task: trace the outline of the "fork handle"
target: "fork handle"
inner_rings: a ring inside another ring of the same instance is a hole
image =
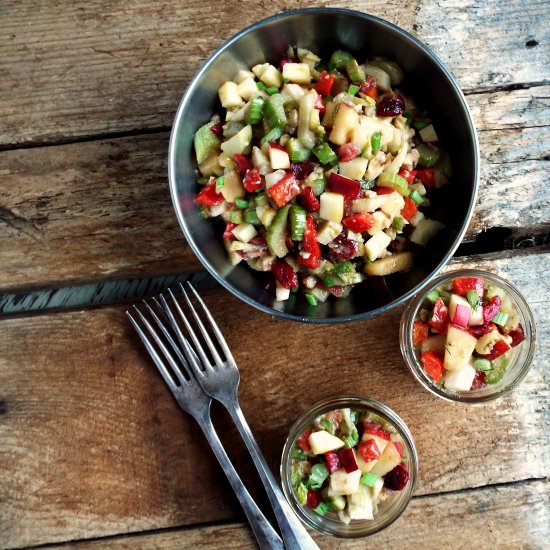
[[[209,416],[206,416],[198,422],[230,484],[243,509],[260,548],[268,550],[275,549],[280,550],[284,550],[283,542],[254,501],[243,483],[225,451]]]
[[[242,411],[237,399],[233,399],[231,403],[221,401],[227,409],[236,425],[245,443],[263,482],[282,534],[282,538],[286,549],[291,550],[319,550],[319,548],[290,507],[262,454]]]

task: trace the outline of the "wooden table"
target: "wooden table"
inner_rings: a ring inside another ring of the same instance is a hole
[[[205,57],[234,32],[253,21],[308,2],[132,0],[72,2],[5,0],[0,4],[0,520],[0,546],[94,549],[254,548],[240,509],[195,423],[179,410],[143,351],[124,315],[124,302],[155,292],[192,273],[202,281],[201,267],[181,236],[169,199],[166,174],[167,142],[172,118],[184,88]],[[550,33],[548,0],[508,1],[362,0],[329,4],[368,11],[398,24],[428,44],[454,72],[466,94],[478,128],[482,155],[482,175],[479,201],[467,237],[452,265],[476,266],[503,274],[523,291],[536,315],[539,333],[535,363],[523,384],[511,395],[495,403],[468,408],[442,402],[421,389],[405,368],[397,345],[401,307],[372,320],[334,326],[307,326],[280,321],[250,308],[217,287],[205,294],[222,326],[242,372],[242,405],[269,463],[276,472],[285,435],[297,415],[321,398],[344,393],[371,395],[399,411],[416,438],[421,464],[419,489],[404,515],[390,528],[366,541],[348,542],[315,536],[322,548],[442,548],[548,548],[550,535],[549,299],[547,277],[549,266]],[[216,422],[238,469],[261,503],[267,502],[244,450],[223,412],[216,409]]]

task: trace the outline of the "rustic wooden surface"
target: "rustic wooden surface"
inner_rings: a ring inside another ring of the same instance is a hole
[[[550,459],[549,298],[544,276],[550,264],[548,246],[512,251],[495,234],[526,234],[526,242],[548,245],[550,194],[547,178],[550,144],[550,35],[547,0],[513,0],[500,4],[478,0],[359,0],[316,3],[358,9],[389,19],[428,43],[454,73],[465,92],[478,129],[482,158],[480,196],[467,237],[472,251],[496,250],[493,254],[457,258],[451,263],[496,271],[517,284],[533,308],[538,324],[537,354],[530,374],[516,391],[496,403],[470,408],[444,403],[420,389],[402,363],[397,337],[401,308],[373,320],[329,327],[292,324],[272,318],[238,302],[219,288],[205,294],[227,337],[242,372],[241,403],[270,465],[276,470],[286,433],[296,417],[316,400],[340,393],[370,394],[399,411],[416,438],[421,464],[419,491],[397,523],[367,542],[383,547],[468,548],[547,548],[550,537]],[[238,29],[261,18],[310,3],[285,0],[225,2],[119,0],[60,3],[49,0],[4,0],[0,5],[0,292],[37,292],[45,307],[55,288],[88,282],[94,305],[113,298],[100,293],[106,280],[122,287],[132,278],[133,297],[149,289],[149,278],[202,270],[178,230],[166,184],[167,139],[172,118],[185,86],[204,59]],[[198,428],[176,406],[126,321],[122,304],[0,317],[0,549],[46,547],[88,549],[254,548],[241,511]],[[250,462],[224,412],[215,409],[216,424],[240,472],[262,507],[267,503]],[[365,541],[347,542],[314,535],[322,548],[365,548]]]

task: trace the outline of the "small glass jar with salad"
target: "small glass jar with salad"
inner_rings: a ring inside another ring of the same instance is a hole
[[[418,459],[412,436],[401,418],[387,406],[375,400],[356,397],[339,397],[320,402],[297,421],[291,429],[283,451],[281,473],[284,493],[294,511],[306,525],[323,533],[345,538],[360,537],[376,533],[389,525],[401,515],[413,494],[418,474]]]
[[[497,275],[477,270],[459,270],[442,275],[435,280],[428,289],[410,301],[403,315],[400,338],[402,353],[412,372],[424,387],[441,397],[449,400],[470,403],[478,403],[497,398],[507,393],[525,377],[533,357],[535,348],[535,324],[530,308],[523,297],[515,287]]]

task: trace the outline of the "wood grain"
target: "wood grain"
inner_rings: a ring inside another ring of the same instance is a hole
[[[6,290],[28,286],[46,287],[117,278],[163,275],[199,270],[201,266],[185,242],[172,209],[166,178],[167,133],[161,133],[97,141],[0,152],[0,289]],[[550,206],[550,188],[547,184],[548,160],[545,156],[550,148],[550,129],[549,86],[494,94],[476,94],[469,97],[479,130],[482,159],[482,177],[478,205],[466,238],[473,239],[488,227],[536,227],[547,223]]]
[[[457,494],[449,494],[414,498],[402,517],[385,531],[368,538],[369,547],[392,548],[422,548],[428,550],[439,550],[443,547],[452,548],[471,548],[474,539],[476,549],[483,550],[542,549],[546,547],[550,533],[550,497],[548,482],[539,481],[521,485],[480,489]],[[256,549],[251,533],[245,524],[231,524],[229,525],[201,527],[174,531],[123,537],[114,539],[53,546],[51,550],[98,550],[179,550],[184,548],[209,549],[213,546],[230,550]],[[365,548],[365,540],[345,541],[313,534],[321,549],[341,550],[361,550]]]
[[[4,0],[0,7],[0,144],[38,143],[169,126],[185,86],[203,61],[226,39],[245,26],[260,19],[290,9],[312,5],[304,0],[251,1],[215,3],[210,10],[202,1],[150,0],[126,0],[64,3],[28,0]],[[386,18],[418,37],[434,50],[457,76],[460,84],[468,92],[503,87],[548,82],[549,36],[550,30],[546,22],[547,2],[543,0],[511,0],[494,9],[492,3],[470,0],[436,2],[425,0],[369,0],[329,2],[322,0],[315,5],[353,8]]]
[[[5,412],[0,418],[0,539],[6,548],[237,518],[239,509],[194,422],[179,411],[124,317],[123,306],[96,309],[0,320],[0,396]],[[319,399],[340,394],[370,395],[384,402],[400,413],[413,432],[421,461],[419,496],[518,480],[547,477],[550,472],[550,449],[547,434],[550,427],[548,358],[550,309],[546,297],[540,293],[539,275],[548,263],[550,254],[523,253],[507,258],[473,258],[467,264],[503,273],[525,293],[539,322],[538,352],[533,367],[523,384],[510,396],[467,412],[463,407],[443,402],[420,389],[404,366],[398,347],[400,308],[372,320],[332,326],[309,326],[273,319],[244,305],[221,289],[206,294],[206,299],[226,336],[241,370],[241,403],[270,465],[276,470],[285,436],[294,419]],[[231,456],[250,485],[258,486],[239,442],[223,414],[216,420]]]

